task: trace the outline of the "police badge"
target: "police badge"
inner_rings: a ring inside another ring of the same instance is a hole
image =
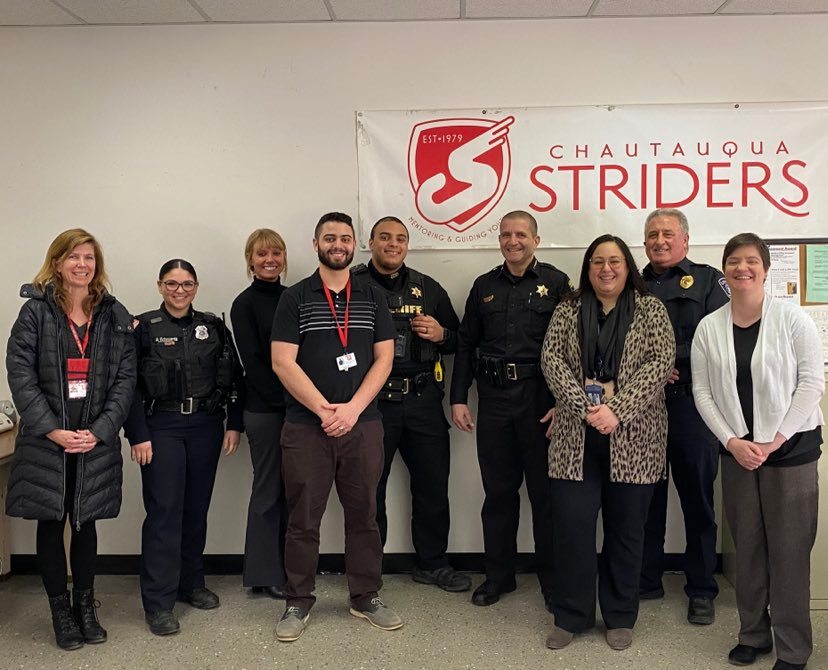
[[[200,340],[204,340],[208,339],[209,335],[207,326],[203,325],[198,325],[195,329],[195,335],[196,339]]]

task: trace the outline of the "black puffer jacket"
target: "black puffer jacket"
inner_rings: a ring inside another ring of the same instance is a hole
[[[67,428],[64,335],[67,325],[66,316],[56,304],[51,286],[44,293],[29,285],[23,285],[20,296],[30,298],[23,306],[12,329],[7,348],[6,364],[9,386],[21,420],[8,488],[7,513],[11,516],[42,520],[61,520],[64,515],[66,453],[46,436],[51,430]],[[76,526],[91,520],[117,517],[121,502],[122,462],[119,432],[129,410],[136,381],[136,357],[131,316],[115,298],[107,294],[94,311],[89,347],[90,368],[89,373],[90,386],[83,412],[83,428],[87,428],[100,440],[92,450],[79,456],[72,518]]]

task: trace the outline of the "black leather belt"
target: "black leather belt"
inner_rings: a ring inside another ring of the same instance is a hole
[[[198,398],[188,397],[184,401],[164,400],[154,400],[151,404],[151,411],[174,411],[186,415],[206,410],[208,405],[209,398]]]
[[[433,372],[423,372],[411,377],[389,377],[378,395],[379,400],[395,402],[401,402],[404,396],[412,392],[420,395],[425,387],[434,380]]]
[[[536,362],[511,362],[497,357],[481,356],[479,360],[478,371],[493,386],[502,387],[510,383],[542,375],[540,364]]]
[[[692,384],[667,384],[665,387],[665,398],[669,399],[690,396],[692,397]]]

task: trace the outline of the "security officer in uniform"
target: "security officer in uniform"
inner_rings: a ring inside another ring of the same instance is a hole
[[[168,635],[179,631],[179,623],[172,611],[177,598],[203,610],[219,607],[219,597],[205,586],[203,555],[206,540],[207,518],[220,452],[233,453],[239,444],[243,404],[238,397],[243,375],[229,331],[217,316],[191,309],[198,285],[195,269],[186,260],[174,259],[162,265],[157,288],[165,300],[159,309],[138,316],[135,329],[139,355],[139,380],[132,409],[124,430],[132,446],[132,459],[140,464],[146,517],[142,529],[142,560],[140,582],[146,621],[154,635]],[[226,431],[224,405],[228,406]]]
[[[714,512],[713,485],[717,474],[719,457],[717,440],[707,428],[697,411],[693,399],[690,361],[691,345],[696,328],[702,318],[729,302],[729,289],[721,272],[711,266],[695,263],[688,259],[689,227],[686,216],[677,209],[657,209],[646,218],[644,246],[650,263],[643,269],[643,277],[649,289],[665,303],[676,337],[676,362],[672,375],[665,389],[668,418],[667,458],[683,511],[686,535],[685,568],[686,583],[685,591],[689,599],[687,621],[701,625],[712,624],[715,617],[714,600],[719,591],[713,574],[717,563],[716,549],[717,529]],[[656,485],[645,530],[645,543],[640,587],[641,599],[663,598],[664,549],[668,487],[667,479]]]
[[[539,361],[541,347],[551,316],[561,297],[571,290],[568,276],[554,267],[536,260],[534,253],[540,241],[535,218],[525,210],[505,214],[500,223],[499,244],[505,263],[477,278],[470,292],[459,331],[450,398],[453,423],[463,431],[471,432],[474,425],[468,404],[468,391],[473,379],[477,379],[479,402],[477,433],[477,450],[485,494],[482,512],[486,579],[474,592],[472,602],[483,607],[499,601],[500,595],[514,590],[520,505],[519,490],[525,476],[532,511],[537,573],[544,596],[551,591],[551,541],[547,452],[554,402],[540,370]]]
[[[351,272],[378,288],[386,297],[397,332],[394,361],[391,374],[379,396],[379,408],[383,417],[385,462],[377,493],[377,521],[384,545],[387,537],[386,486],[394,456],[399,451],[409,471],[412,500],[411,532],[417,560],[412,576],[415,582],[436,585],[447,591],[467,591],[471,585],[471,578],[455,571],[449,564],[446,554],[450,521],[449,514],[448,483],[450,464],[450,442],[443,407],[443,355],[454,354],[459,321],[446,292],[436,281],[405,265],[409,239],[408,230],[398,218],[389,216],[379,220],[372,228],[369,241],[372,257],[367,265],[359,264]]]

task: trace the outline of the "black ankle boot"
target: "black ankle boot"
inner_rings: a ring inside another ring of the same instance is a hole
[[[103,629],[98,620],[96,610],[101,604],[94,599],[94,589],[88,589],[86,590],[73,590],[73,609],[74,615],[85,642],[91,644],[104,643],[107,639],[107,631]]]
[[[73,615],[68,591],[59,596],[49,599],[56,642],[59,647],[65,650],[73,650],[84,646],[84,638]]]

